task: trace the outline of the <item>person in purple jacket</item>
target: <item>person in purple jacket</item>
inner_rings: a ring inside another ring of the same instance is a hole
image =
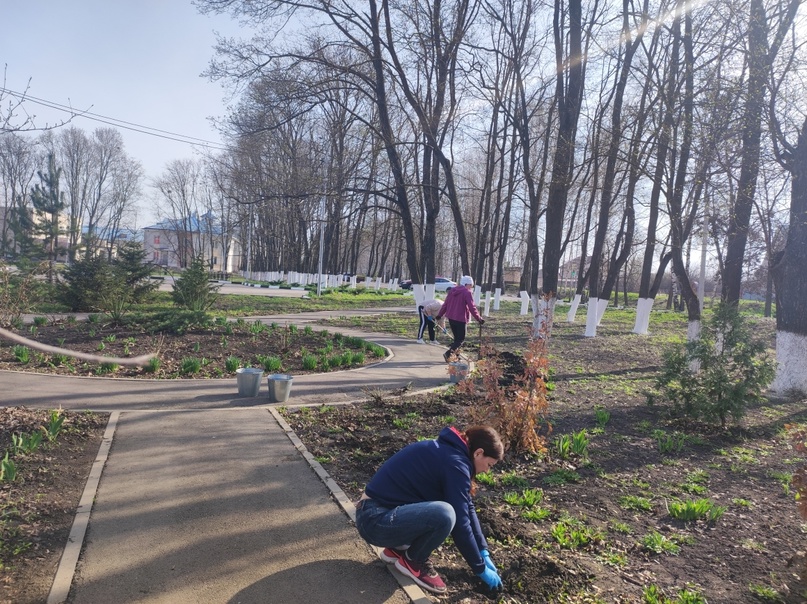
[[[370,544],[384,548],[379,556],[428,591],[439,594],[446,592],[446,586],[430,561],[430,554],[445,541],[449,534],[474,573],[491,589],[500,589],[503,583],[490,557],[486,540],[482,532],[472,499],[475,474],[486,472],[504,457],[504,449],[499,433],[487,426],[474,426],[461,433],[454,427],[443,428],[437,439],[420,441],[406,446],[386,461],[368,483],[361,498],[356,503],[356,526],[361,537]]]
[[[450,347],[444,354],[444,358],[448,363],[455,355],[466,339],[467,324],[472,316],[483,326],[484,322],[474,302],[471,291],[474,285],[473,277],[463,275],[460,280],[459,286],[451,288],[448,292],[445,300],[437,315],[438,320],[444,316],[448,318],[454,339]]]

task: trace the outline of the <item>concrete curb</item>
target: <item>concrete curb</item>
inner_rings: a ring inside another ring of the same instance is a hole
[[[296,434],[283,418],[275,407],[271,407],[267,411],[272,415],[293,445],[300,453],[320,479],[327,487],[334,499],[355,525],[355,508],[353,503],[308,450]],[[432,604],[432,601],[419,586],[399,572],[391,565],[386,566],[413,604]],[[377,557],[380,548],[368,545]]]
[[[58,566],[46,603],[51,604],[60,604],[66,601],[72,584],[75,572],[86,534],[93,505],[103,470],[107,460],[120,414],[118,410],[111,414],[96,457],[84,488],[68,538],[67,542]]]

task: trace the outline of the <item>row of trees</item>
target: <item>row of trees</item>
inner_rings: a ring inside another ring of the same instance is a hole
[[[705,239],[717,260],[724,301],[737,304],[745,277],[761,268],[778,280],[779,324],[807,337],[807,318],[784,319],[787,294],[803,309],[804,294],[782,290],[805,279],[778,278],[798,266],[805,243],[798,233],[803,182],[799,172],[805,109],[801,79],[804,58],[797,0],[721,0],[697,5],[680,0],[624,0],[620,4],[525,0],[392,1],[198,0],[202,11],[227,12],[264,28],[252,41],[221,39],[209,74],[244,91],[226,124],[232,143],[227,184],[236,199],[251,201],[265,231],[282,242],[302,227],[298,211],[318,217],[325,225],[325,255],[340,261],[350,258],[350,246],[367,225],[383,240],[387,251],[400,250],[404,269],[417,282],[431,282],[446,252],[461,272],[500,286],[508,259],[523,267],[520,287],[532,293],[538,317],[551,317],[563,258],[578,257],[577,291],[589,290],[587,334],[592,335],[624,265],[635,253],[643,257],[636,331],[642,334],[663,275],[671,266],[687,305],[693,336],[699,330],[700,310],[688,260],[692,246]],[[750,254],[749,239],[760,246]]]
[[[112,253],[112,244],[134,220],[137,202],[142,194],[144,175],[141,164],[125,154],[121,133],[112,128],[100,128],[89,134],[73,125],[57,130],[50,130],[35,136],[21,132],[7,131],[0,134],[0,183],[2,190],[0,209],[0,252],[5,256],[21,255],[27,257],[41,253],[51,260],[61,256],[71,261],[101,252]]]
[[[796,349],[807,351],[804,279],[797,278],[807,251],[804,229],[805,106],[802,86],[803,54],[798,0],[722,0],[696,5],[679,0],[625,0],[617,5],[566,0],[544,3],[534,0],[372,0],[359,4],[346,0],[197,0],[201,11],[227,12],[264,28],[252,41],[221,39],[209,75],[233,85],[240,95],[223,127],[230,139],[230,151],[207,159],[203,199],[235,202],[232,224],[241,225],[252,269],[291,268],[313,271],[322,240],[326,271],[356,270],[360,256],[369,258],[368,272],[406,272],[417,282],[431,282],[438,271],[471,274],[480,282],[502,285],[505,265],[522,266],[521,287],[532,294],[538,317],[551,317],[564,258],[579,258],[575,289],[590,292],[586,333],[592,336],[621,271],[633,256],[641,256],[640,306],[634,331],[646,332],[648,310],[671,266],[686,302],[694,336],[701,317],[688,260],[693,246],[706,241],[717,262],[724,301],[736,303],[749,273],[768,273],[776,283],[779,332],[795,334]],[[159,187],[168,207],[182,209],[179,182]]]

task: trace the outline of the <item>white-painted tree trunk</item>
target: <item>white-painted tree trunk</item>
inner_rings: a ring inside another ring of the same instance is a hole
[[[689,321],[688,325],[687,334],[687,341],[694,341],[699,339],[701,331],[701,321]]]
[[[687,341],[689,342],[694,341],[700,338],[701,328],[701,321],[689,321],[687,332]],[[697,373],[700,369],[700,363],[698,359],[693,359],[690,363],[690,371]]]
[[[533,325],[533,334],[537,337],[542,337],[550,335],[552,324],[556,299],[554,296],[547,300],[542,296],[534,295],[531,297],[534,316]]]
[[[526,315],[527,313],[528,305],[530,301],[530,296],[527,292],[522,290],[519,295],[521,300],[520,315]]]
[[[776,356],[778,364],[775,378],[769,389],[780,396],[788,396],[792,395],[807,396],[807,335],[798,334],[784,331],[776,331]]]
[[[576,318],[576,313],[581,300],[582,296],[581,294],[576,294],[573,299],[571,303],[570,308],[567,314],[567,322],[574,323]]]
[[[426,294],[425,289],[423,284],[412,284],[411,288],[413,292],[415,307],[416,308],[422,304],[426,299]]]
[[[608,298],[604,299],[598,299],[597,308],[597,325],[598,327],[604,315],[605,310],[606,310],[609,303],[609,299]]]
[[[590,297],[588,301],[586,320],[586,324],[585,337],[596,337],[597,333],[598,318],[598,306],[599,298]]]
[[[639,298],[637,305],[636,318],[633,333],[641,335],[648,335],[649,323],[651,313],[654,302],[654,298]]]

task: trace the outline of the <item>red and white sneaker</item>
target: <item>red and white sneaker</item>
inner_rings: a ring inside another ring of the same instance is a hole
[[[410,577],[413,581],[424,589],[433,593],[440,594],[445,593],[447,589],[445,584],[435,570],[430,560],[419,563],[408,559],[407,555],[402,555],[395,563],[395,568],[406,576]]]
[[[390,548],[385,548],[379,553],[379,557],[386,563],[393,564],[402,557],[404,556],[404,551],[406,551],[402,549]]]

